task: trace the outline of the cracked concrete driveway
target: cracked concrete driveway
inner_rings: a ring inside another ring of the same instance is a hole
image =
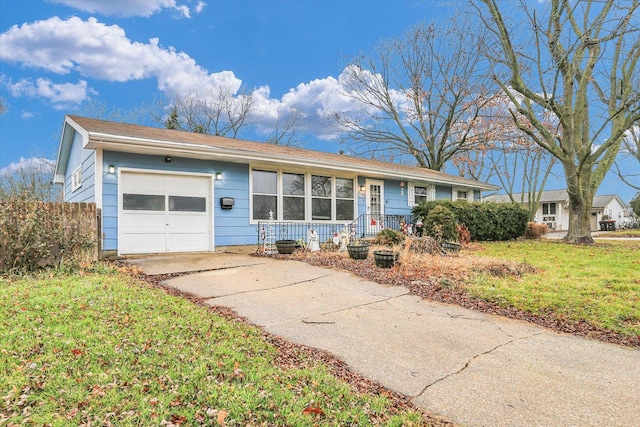
[[[625,426],[638,425],[638,409],[640,405],[640,351],[558,333],[530,324],[422,299],[409,294],[406,288],[381,285],[360,279],[350,274],[297,262],[254,257],[241,254],[217,253],[151,256],[128,260],[148,274],[176,272],[195,272],[169,280],[166,284],[207,299],[207,305],[228,307],[274,334],[294,342],[326,350],[345,361],[353,370],[411,398],[416,405],[459,424],[475,426],[570,426]]]

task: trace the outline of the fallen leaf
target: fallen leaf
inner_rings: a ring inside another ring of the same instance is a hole
[[[311,414],[320,415],[324,415],[324,412],[320,407],[318,403],[316,403],[309,406],[303,410],[303,414],[308,415],[313,415]]]
[[[218,425],[223,427],[226,425],[225,420],[227,415],[227,411],[225,410],[221,410],[218,412],[217,419],[217,423]]]
[[[79,356],[83,354],[83,351],[80,349],[76,348],[71,350],[72,354],[76,355],[74,356]]]

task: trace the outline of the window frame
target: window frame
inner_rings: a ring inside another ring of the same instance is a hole
[[[83,183],[82,170],[82,165],[80,165],[72,172],[71,177],[71,188],[72,192],[74,192],[80,188],[81,188]]]
[[[337,174],[333,172],[317,171],[304,171],[294,168],[273,168],[257,166],[250,167],[249,190],[250,212],[250,223],[255,224],[262,221],[269,220],[265,218],[255,218],[254,205],[254,195],[265,195],[265,193],[255,193],[253,187],[255,171],[269,172],[276,173],[276,208],[277,212],[274,212],[274,221],[284,222],[301,223],[317,222],[320,223],[350,223],[356,219],[357,213],[357,204],[358,200],[356,188],[357,184],[357,175],[341,174]],[[304,219],[284,219],[284,206],[286,197],[295,197],[304,198]],[[295,175],[302,175],[304,178],[304,196],[295,196],[284,194],[284,176],[288,174]],[[313,219],[313,199],[329,200],[331,207],[330,219]],[[330,179],[330,197],[324,196],[314,196],[312,189],[312,180],[314,176],[322,177],[326,177]],[[349,219],[337,219],[338,215],[337,209],[338,201],[351,201],[353,207],[351,211],[353,218]],[[337,180],[340,179],[348,180],[352,181],[352,197],[337,197]]]
[[[420,197],[424,197],[424,200],[429,201],[433,201],[436,199],[435,194],[436,193],[435,184],[432,184],[420,182],[409,182],[408,187],[408,206],[413,207],[419,205],[423,200],[419,201],[421,202],[416,201],[416,196],[415,191],[416,187],[421,188],[425,188],[427,194],[423,195],[420,195]]]
[[[452,187],[452,201],[454,201],[463,200],[471,203],[475,201],[475,196],[474,194],[475,192],[473,188],[465,187]],[[458,195],[459,192],[465,192],[467,197],[463,198],[459,198]]]

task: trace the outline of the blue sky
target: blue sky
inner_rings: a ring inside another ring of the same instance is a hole
[[[184,93],[196,87],[226,85],[254,91],[255,102],[262,117],[271,117],[279,107],[294,107],[305,114],[307,130],[306,148],[336,150],[335,137],[321,114],[326,111],[349,108],[348,102],[338,94],[340,76],[349,60],[360,52],[372,49],[380,40],[400,35],[419,22],[441,20],[456,13],[458,0],[412,0],[384,1],[366,0],[326,1],[134,0],[0,0],[0,94],[9,108],[0,118],[0,169],[12,167],[33,157],[55,158],[64,114],[82,114],[81,104],[90,98],[111,108],[125,111],[152,101],[159,94]],[[636,193],[612,177],[604,182],[598,194],[618,193],[627,202]],[[548,189],[563,188],[562,181],[548,184]]]

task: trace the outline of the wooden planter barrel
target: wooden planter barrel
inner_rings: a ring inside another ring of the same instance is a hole
[[[276,246],[278,253],[283,254],[291,254],[296,250],[297,246],[297,242],[294,240],[276,240]]]
[[[369,245],[365,244],[357,244],[353,245],[347,245],[347,249],[350,257],[355,260],[362,260],[368,258],[369,249]]]
[[[398,258],[399,254],[389,250],[381,250],[377,251],[374,251],[374,260],[377,267],[386,268],[390,268],[394,265]]]

